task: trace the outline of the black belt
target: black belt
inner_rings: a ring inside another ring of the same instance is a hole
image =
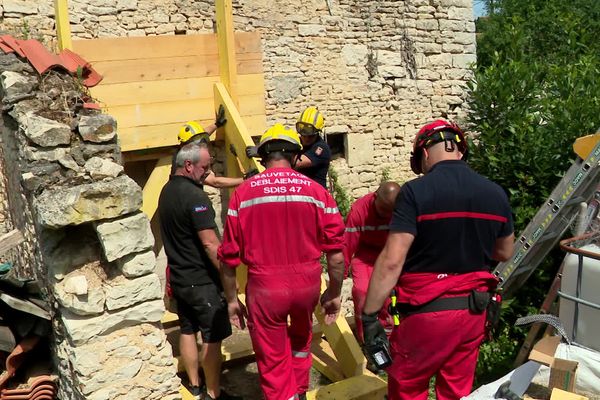
[[[469,309],[469,300],[470,296],[461,296],[459,297],[452,297],[438,298],[433,300],[428,303],[421,305],[413,305],[406,303],[398,303],[396,306],[396,312],[403,316],[408,316],[414,314],[453,310],[458,310]]]

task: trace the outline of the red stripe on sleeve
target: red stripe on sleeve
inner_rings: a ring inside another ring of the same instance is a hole
[[[417,222],[435,220],[453,218],[469,218],[476,219],[491,220],[505,223],[509,220],[503,216],[485,213],[469,212],[459,211],[457,212],[446,212],[427,214],[421,215],[417,217]]]

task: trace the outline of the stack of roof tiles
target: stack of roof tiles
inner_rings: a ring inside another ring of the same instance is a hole
[[[49,375],[40,375],[34,378],[30,378],[27,383],[18,385],[18,387],[13,389],[0,389],[0,400],[52,400],[56,398],[56,377]]]

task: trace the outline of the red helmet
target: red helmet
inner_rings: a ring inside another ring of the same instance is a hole
[[[411,152],[410,163],[412,171],[416,174],[422,173],[421,166],[422,149],[425,149],[434,144],[445,141],[452,141],[456,144],[458,149],[462,154],[466,155],[468,149],[464,134],[460,128],[455,123],[439,119],[423,126],[416,135],[413,146],[413,151]]]

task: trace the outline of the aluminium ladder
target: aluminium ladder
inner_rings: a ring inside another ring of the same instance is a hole
[[[514,254],[510,260],[498,264],[493,272],[500,280],[498,287],[505,297],[514,293],[529,277],[574,221],[579,211],[578,204],[589,201],[597,190],[600,172],[600,141],[598,141],[593,149],[585,159],[577,158],[552,192],[546,202],[538,211],[522,233],[517,237]]]

